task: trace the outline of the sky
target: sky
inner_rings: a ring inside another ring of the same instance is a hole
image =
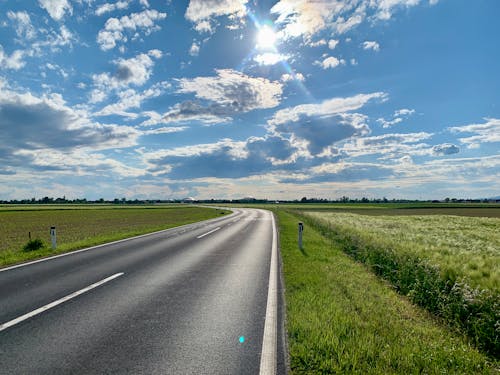
[[[132,199],[239,198],[251,196],[264,199],[337,198],[407,198],[411,199],[480,198],[500,195],[500,21],[500,2],[493,0],[189,0],[123,0],[111,2],[96,0],[0,0],[0,200],[53,197],[99,199],[128,198]]]

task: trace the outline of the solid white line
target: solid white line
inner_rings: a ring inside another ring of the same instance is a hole
[[[82,252],[84,252],[95,249],[110,245],[116,244],[130,240],[136,239],[170,231],[174,232],[174,231],[184,227],[194,226],[203,222],[197,222],[195,223],[187,224],[180,226],[149,233],[119,240],[106,243],[82,249],[60,254],[44,258],[15,265],[3,268],[0,268],[0,272],[2,272],[26,266],[55,259],[62,257],[76,254]],[[226,217],[220,218],[206,220],[209,222],[214,221],[224,220],[233,216],[237,214],[234,212]],[[189,230],[189,228],[186,229]]]
[[[202,238],[208,235],[221,229],[221,227],[218,227],[206,233],[196,237],[198,239]]]
[[[30,318],[50,309],[69,300],[74,298],[95,288],[114,279],[123,275],[125,273],[118,273],[109,277],[80,290],[48,304],[12,320],[7,322],[0,325],[0,332],[19,323]]]
[[[277,231],[274,216],[271,212],[273,231],[272,250],[271,259],[269,281],[268,295],[263,340],[259,375],[272,375],[276,374],[277,368],[277,275]]]

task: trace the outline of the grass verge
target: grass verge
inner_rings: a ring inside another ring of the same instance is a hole
[[[51,210],[50,209],[13,211],[0,212],[1,241],[0,246],[0,267],[52,255],[92,246],[143,234],[213,218],[229,213],[230,211],[194,206],[180,206],[144,208],[110,209],[101,208],[91,209],[87,207],[83,209],[74,208]],[[46,244],[50,244],[49,230],[52,225],[57,227],[57,250],[55,251],[48,247],[28,252],[21,250],[28,240],[28,232],[34,238],[41,238]]]
[[[466,338],[442,326],[431,314],[415,306],[399,295],[364,266],[354,261],[312,227],[307,226],[304,233],[304,248],[301,252],[297,246],[297,225],[298,217],[282,210],[276,210],[280,231],[280,245],[286,289],[287,311],[287,326],[289,341],[290,364],[292,374],[317,374],[348,373],[379,374],[440,373],[485,374],[497,373],[499,364],[480,352],[467,342]]]

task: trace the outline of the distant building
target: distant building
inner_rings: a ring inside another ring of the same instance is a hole
[[[192,197],[189,197],[185,198],[181,201],[184,203],[194,203],[195,201],[196,200]]]

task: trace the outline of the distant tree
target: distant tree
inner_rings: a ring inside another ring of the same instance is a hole
[[[301,198],[301,202],[306,203],[307,201],[307,196],[306,198],[305,196]]]

